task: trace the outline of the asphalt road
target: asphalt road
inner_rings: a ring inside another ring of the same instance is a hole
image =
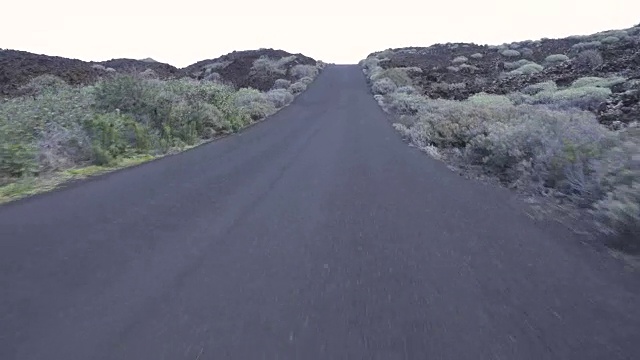
[[[75,184],[64,189],[0,207],[0,359],[92,360],[111,359],[511,359],[640,359],[640,289],[638,277],[607,255],[582,244],[567,230],[532,220],[511,191],[458,177],[443,164],[404,144],[370,94],[358,66],[331,66],[291,105],[268,120],[238,134],[172,157]]]

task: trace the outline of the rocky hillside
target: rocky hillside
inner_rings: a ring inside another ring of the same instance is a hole
[[[282,50],[266,49],[259,50],[235,51],[215,59],[203,60],[187,67],[184,70],[187,75],[198,79],[207,79],[227,81],[232,83],[237,87],[251,87],[263,91],[269,90],[274,84],[277,79],[283,79],[294,81],[306,74],[296,74],[296,70],[293,70],[296,65],[316,66],[316,60],[300,54],[291,54]],[[295,69],[303,69],[302,66]]]
[[[562,39],[547,39],[522,41],[494,46],[460,43],[437,44],[429,47],[390,49],[372,54],[368,57],[380,59],[378,65],[384,69],[405,68],[414,85],[430,98],[462,100],[481,92],[492,94],[506,94],[525,91],[531,85],[553,81],[558,88],[569,87],[580,78],[590,78],[594,84],[598,82],[596,78],[613,80],[604,82],[612,92],[606,100],[592,108],[602,123],[609,124],[616,122],[627,123],[637,119],[640,114],[640,25],[628,29],[608,31],[586,36],[574,36]]]
[[[460,43],[437,44],[429,47],[392,49],[374,53],[361,62],[375,98],[382,108],[391,114],[394,126],[404,138],[433,157],[444,161],[462,175],[478,179],[496,181],[520,192],[543,213],[585,233],[613,235],[607,242],[631,252],[640,252],[640,90],[640,25],[628,29],[608,31],[586,36],[518,42],[494,46]]]
[[[164,79],[187,77],[217,81],[233,84],[236,88],[251,87],[263,91],[271,89],[278,78],[293,82],[307,76],[313,77],[311,66],[315,67],[317,61],[300,54],[291,54],[282,50],[260,49],[261,50],[236,51],[215,59],[201,61],[182,69],[150,59],[137,60],[131,59],[115,59],[99,62],[88,62],[60,57],[35,54],[23,51],[9,50],[0,50],[0,95],[7,96],[21,95],[20,87],[26,84],[32,79],[45,74],[57,76],[72,85],[81,85],[92,84],[100,78],[115,73],[141,73],[149,69],[153,71],[154,76]],[[297,65],[303,65],[293,69]]]

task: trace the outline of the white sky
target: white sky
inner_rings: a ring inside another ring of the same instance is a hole
[[[391,47],[428,46],[435,43],[468,42],[495,44],[546,37],[553,38],[629,27],[640,23],[640,0],[547,0],[525,1],[501,0],[411,1],[405,0],[367,1],[329,0],[306,2],[291,0],[265,0],[207,1],[187,0],[173,1],[107,0],[103,1],[81,0],[8,0],[2,7],[3,17],[0,21],[0,48],[22,50],[43,54],[98,61],[124,57],[138,59],[150,57],[182,68],[199,60],[215,58],[233,50],[274,48],[307,55],[326,62],[341,63],[356,63],[370,53]]]

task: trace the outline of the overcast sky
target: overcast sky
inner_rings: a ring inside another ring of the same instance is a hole
[[[97,61],[123,57],[138,59],[150,57],[182,68],[199,60],[215,58],[230,51],[263,48],[277,48],[334,63],[355,63],[372,52],[392,47],[419,46],[450,42],[473,42],[483,44],[494,44],[547,37],[551,38],[631,27],[640,23],[640,0],[610,0],[606,1],[566,0],[509,1],[501,0],[411,1],[404,0],[369,1],[329,0],[305,2],[293,0],[239,0],[226,2],[186,0],[168,2],[164,1],[112,0],[98,2],[89,0],[8,1],[3,7],[3,17],[0,21],[0,48],[21,50],[44,54]]]

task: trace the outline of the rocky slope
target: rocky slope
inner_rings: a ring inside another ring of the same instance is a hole
[[[383,69],[396,68],[414,68],[406,73],[412,78],[413,85],[418,87],[427,97],[463,100],[476,93],[505,94],[523,91],[527,86],[553,80],[559,88],[567,87],[579,78],[590,77],[608,78],[617,77],[623,79],[611,86],[611,97],[593,109],[602,123],[611,124],[615,122],[628,123],[638,119],[640,114],[640,24],[629,29],[608,31],[586,36],[574,36],[562,39],[544,39],[533,41],[524,41],[494,46],[460,43],[437,44],[429,47],[419,47],[391,49],[371,54],[368,58],[375,57],[382,60],[378,63]]]
[[[316,60],[300,54],[291,54],[283,50],[265,49],[233,52],[215,59],[201,61],[182,69],[150,59],[137,60],[131,59],[115,59],[99,62],[88,62],[60,57],[36,54],[23,51],[0,49],[0,96],[12,96],[21,94],[20,87],[35,77],[46,74],[54,75],[73,85],[90,84],[102,77],[115,73],[139,73],[151,69],[155,75],[162,79],[188,77],[226,82],[237,87],[252,87],[262,91],[269,90],[277,79],[298,80],[289,70],[296,65],[316,65]],[[254,63],[259,57],[270,61],[264,71],[255,71]],[[269,63],[275,67],[268,67]]]

